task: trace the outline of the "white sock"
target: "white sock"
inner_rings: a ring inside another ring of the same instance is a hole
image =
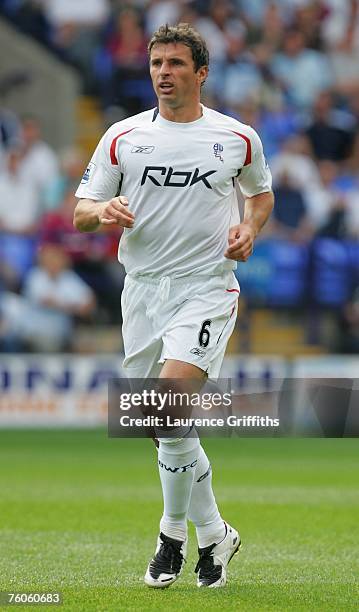
[[[198,458],[188,513],[188,518],[195,524],[198,543],[199,548],[204,548],[214,543],[219,543],[225,536],[226,530],[224,522],[218,510],[212,487],[212,472],[210,464],[205,452],[201,445]]]
[[[187,536],[187,516],[200,445],[198,438],[183,438],[181,439],[160,439],[159,443],[158,458],[159,471],[162,487],[164,506],[164,510],[160,525],[160,531],[169,537],[177,540],[184,541]]]

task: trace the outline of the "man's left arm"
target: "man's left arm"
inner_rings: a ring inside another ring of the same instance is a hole
[[[269,217],[273,208],[274,200],[272,189],[272,177],[264,156],[262,144],[258,135],[252,128],[248,128],[247,156],[249,159],[241,169],[238,175],[238,181],[240,189],[245,199],[243,221],[238,224],[234,219],[232,210],[231,220],[233,224],[230,228],[228,240],[229,245],[225,254],[227,258],[239,261],[246,261],[253,251],[254,241]]]
[[[225,257],[238,261],[246,261],[252,253],[255,239],[270,216],[274,203],[274,195],[271,191],[245,198],[244,211],[244,217],[242,223],[231,226],[229,233],[229,247],[225,253]]]

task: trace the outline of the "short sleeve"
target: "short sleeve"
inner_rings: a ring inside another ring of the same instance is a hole
[[[246,197],[252,197],[259,194],[271,191],[272,185],[272,179],[270,171],[264,155],[261,141],[255,130],[251,129],[249,136],[250,147],[251,147],[250,163],[246,164],[240,171],[238,178],[239,187],[245,198]]]
[[[113,141],[111,127],[101,139],[85,171],[80,184],[75,194],[77,198],[88,198],[97,201],[105,201],[117,195],[122,175],[120,166],[112,164],[111,159],[111,142]]]

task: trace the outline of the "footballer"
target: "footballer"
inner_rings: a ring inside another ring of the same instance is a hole
[[[228,340],[235,325],[239,288],[234,272],[237,261],[246,261],[252,252],[255,239],[271,213],[273,202],[270,173],[264,157],[261,141],[254,129],[201,104],[201,88],[208,75],[209,58],[206,43],[195,29],[185,23],[174,26],[161,26],[153,35],[148,45],[149,69],[159,106],[113,124],[100,140],[76,193],[79,200],[75,210],[74,225],[82,232],[98,231],[101,227],[116,224],[124,228],[119,247],[119,259],[126,271],[122,302],[123,316],[124,368],[129,379],[159,378],[197,381],[199,386],[209,378],[218,378]],[[212,488],[211,466],[199,439],[193,432],[175,437],[158,436],[158,464],[163,496],[163,508],[156,549],[145,574],[145,584],[157,588],[168,587],[179,578],[186,559],[188,519],[194,523],[198,542],[197,585],[203,588],[223,587],[226,583],[228,564],[241,545],[239,532],[220,515]],[[235,188],[237,181],[245,199],[243,220],[239,219]]]

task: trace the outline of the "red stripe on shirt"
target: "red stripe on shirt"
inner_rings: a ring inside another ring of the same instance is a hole
[[[240,293],[238,289],[226,289],[227,292],[237,292],[239,295]]]
[[[118,158],[117,160],[116,153],[116,147],[118,139],[122,136],[136,128],[132,128],[130,129],[125,131],[117,135],[113,140],[111,144],[110,151],[110,156],[112,165],[119,165]]]
[[[245,140],[247,147],[246,151],[246,155],[244,163],[244,166],[248,165],[251,163],[252,159],[252,155],[251,142],[249,138],[245,135],[241,133],[232,130],[233,133]]]

